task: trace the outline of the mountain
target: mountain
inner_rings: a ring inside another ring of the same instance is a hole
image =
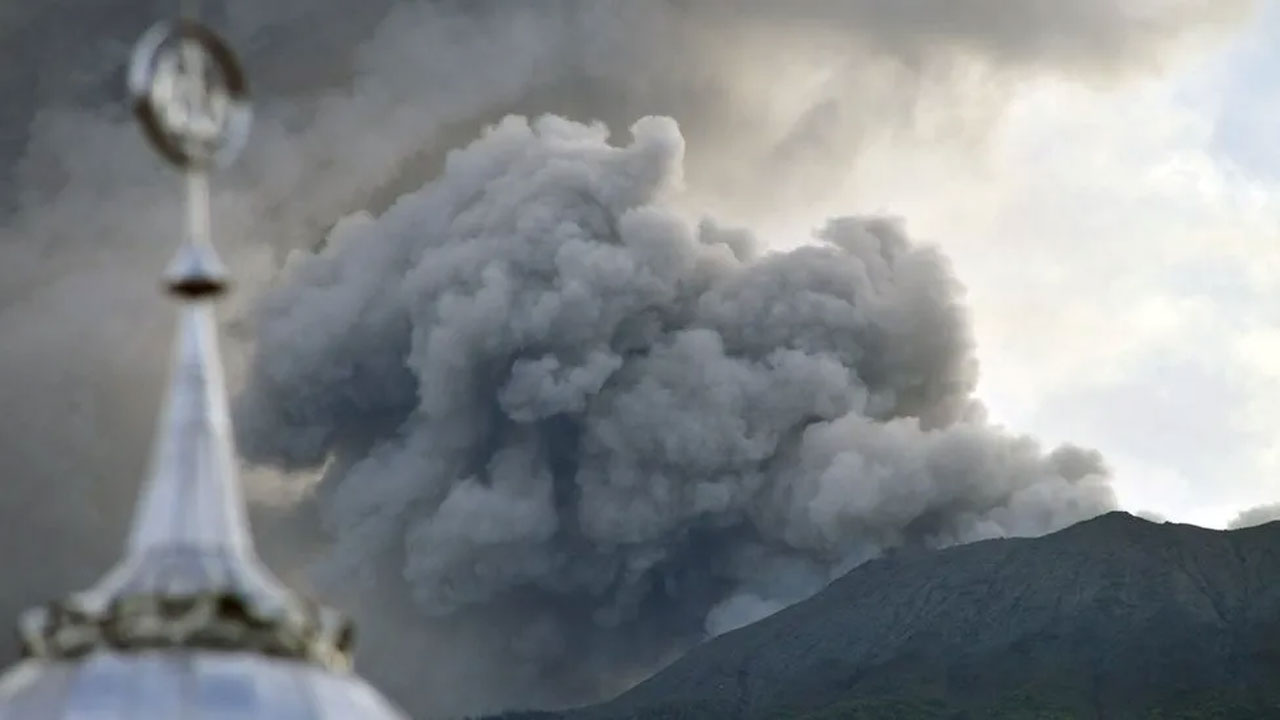
[[[844,718],[1280,718],[1280,523],[1228,532],[1152,522],[1113,512],[1042,538],[993,540],[934,552],[905,553],[863,564],[814,597],[755,624],[706,642],[666,669],[609,703],[566,713],[514,713],[505,719],[620,720],[624,718],[802,718],[809,720]]]

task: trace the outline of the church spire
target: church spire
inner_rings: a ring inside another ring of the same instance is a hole
[[[128,73],[134,111],[148,140],[164,159],[182,171],[186,192],[186,221],[182,243],[165,276],[164,288],[179,307],[170,378],[148,476],[142,488],[124,559],[93,589],[27,615],[20,626],[26,654],[51,659],[78,657],[95,650],[180,649],[238,650],[317,663],[334,670],[349,666],[351,627],[336,613],[309,603],[286,589],[259,561],[253,547],[239,481],[216,332],[215,303],[228,289],[228,276],[212,244],[208,172],[232,159],[244,142],[250,116],[245,84],[235,57],[216,35],[197,23],[187,20],[157,25],[140,40]]]
[[[350,671],[353,629],[344,617],[291,592],[265,568],[255,553],[239,481],[217,338],[215,304],[229,289],[228,275],[213,248],[208,173],[232,159],[245,140],[249,117],[244,81],[235,58],[218,37],[189,18],[156,26],[139,41],[128,75],[133,108],[148,140],[164,159],[181,171],[186,191],[186,221],[180,245],[164,279],[165,292],[178,305],[171,372],[153,453],[123,558],[94,588],[24,614],[18,627],[25,658],[0,676],[0,718],[236,718],[243,720],[358,718],[365,720],[406,720],[405,714]]]
[[[208,170],[230,162],[244,142],[250,120],[245,80],[233,54],[212,32],[186,18],[175,25],[163,23],[150,30],[138,44],[127,78],[135,113],[149,141],[164,158],[183,172],[186,189],[186,234],[165,278],[166,291],[180,303],[170,383],[148,477],[128,541],[131,556],[179,550],[252,560],[252,547],[239,486],[212,305],[227,289],[227,275],[212,243]],[[214,585],[218,580],[206,577],[206,584]]]

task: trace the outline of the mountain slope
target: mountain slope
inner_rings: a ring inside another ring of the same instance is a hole
[[[767,619],[704,644],[662,672],[612,702],[567,714],[585,720],[620,718],[975,718],[1280,717],[1280,524],[1227,532],[1146,521],[1114,512],[1043,538],[989,541],[933,553],[905,554],[864,564],[811,599]]]

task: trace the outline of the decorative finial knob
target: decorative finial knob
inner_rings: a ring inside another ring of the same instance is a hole
[[[189,20],[158,23],[146,33],[135,48],[128,74],[128,86],[135,112],[149,141],[166,160],[181,169],[200,172],[216,166],[225,166],[238,154],[247,137],[251,114],[244,74],[234,54],[224,42],[208,28]]]

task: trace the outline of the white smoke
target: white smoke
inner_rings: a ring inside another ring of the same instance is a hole
[[[957,282],[938,252],[909,242],[898,222],[881,218],[840,218],[824,227],[816,245],[785,253],[761,254],[755,237],[708,221],[693,225],[670,207],[682,184],[683,140],[673,120],[651,117],[635,124],[629,144],[610,145],[605,128],[550,116],[533,123],[511,117],[450,158],[442,176],[376,218],[361,214],[337,225],[322,251],[296,254],[257,312],[255,352],[236,416],[242,450],[250,460],[291,469],[329,467],[318,493],[319,511],[335,541],[318,570],[335,590],[364,575],[369,588],[410,595],[422,615],[440,617],[476,610],[539,625],[539,640],[503,648],[519,662],[605,678],[722,629],[741,625],[821,588],[832,576],[889,548],[910,545],[937,547],[988,537],[1042,534],[1115,507],[1107,473],[1096,453],[1065,446],[1045,455],[1033,442],[989,427],[971,396],[977,372]]]

